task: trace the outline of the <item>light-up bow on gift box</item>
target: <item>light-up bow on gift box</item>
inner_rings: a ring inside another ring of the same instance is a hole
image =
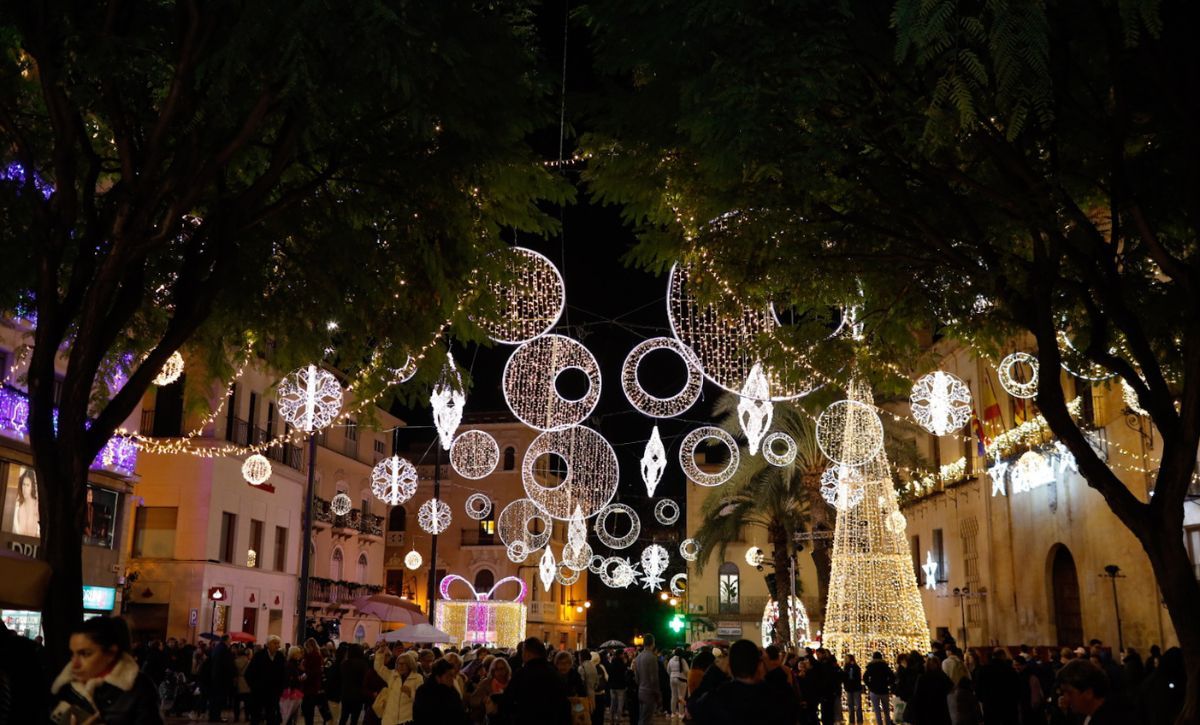
[[[527,585],[521,578],[511,576],[498,580],[487,592],[478,592],[471,582],[459,575],[451,574],[442,579],[439,589],[442,599],[436,602],[435,614],[436,626],[461,643],[478,643],[506,647],[515,647],[525,636],[526,606],[522,603],[527,593]],[[511,581],[519,586],[519,592],[515,598],[508,600],[492,599],[498,589]],[[461,582],[471,591],[472,599],[451,599],[450,588],[456,582]]]
[[[523,580],[518,577],[511,576],[500,579],[485,593],[478,593],[472,583],[460,575],[454,574],[448,574],[442,580],[439,588],[442,599],[454,601],[464,601],[462,600],[453,600],[449,593],[450,586],[456,581],[460,581],[470,589],[474,599],[465,601],[477,601],[482,602],[492,600],[492,595],[502,586],[508,582],[515,582],[520,588],[518,596],[508,601],[519,603],[523,601],[527,593],[527,586]]]

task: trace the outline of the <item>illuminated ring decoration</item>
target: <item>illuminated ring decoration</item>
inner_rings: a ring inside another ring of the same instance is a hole
[[[509,503],[501,512],[497,519],[497,531],[503,543],[510,547],[520,543],[524,548],[524,556],[545,546],[549,541],[551,536],[552,520],[544,509],[534,501],[528,498],[520,498]],[[530,530],[529,525],[539,519],[543,524],[543,530],[537,534]]]
[[[1015,398],[1030,399],[1036,397],[1039,378],[1039,365],[1037,359],[1027,352],[1015,352],[1003,358],[997,370],[999,381],[1003,389]],[[1018,380],[1014,374],[1017,365],[1026,365],[1030,370],[1030,380],[1023,382]]]
[[[614,556],[606,558],[603,563],[599,575],[602,582],[607,586],[611,588],[622,588],[629,585],[626,583],[619,583],[617,576],[620,567],[626,563],[623,559]]]
[[[599,574],[603,567],[604,563],[604,557],[594,553],[589,561],[588,570],[595,574]]]
[[[704,426],[689,432],[682,441],[679,453],[679,459],[681,467],[690,480],[701,486],[711,487],[723,484],[733,476],[740,463],[739,448],[734,438],[723,429],[713,426]],[[714,473],[708,473],[701,470],[695,461],[695,450],[701,442],[710,438],[718,440],[726,446],[730,455],[729,460],[724,468]]]
[[[270,477],[272,473],[272,466],[269,460],[261,454],[255,453],[246,458],[241,468],[241,470],[244,480],[251,485],[258,486],[266,482]]]
[[[452,517],[452,513],[449,505],[438,499],[430,499],[424,502],[418,510],[418,522],[422,529],[428,533],[434,535],[442,533],[449,527]]]
[[[525,424],[542,431],[563,430],[581,423],[593,412],[601,394],[601,374],[597,361],[590,351],[576,340],[558,334],[546,334],[521,345],[509,358],[505,365],[502,378],[502,390],[506,403],[513,414]],[[556,389],[556,380],[561,373],[569,369],[578,369],[588,377],[589,390],[578,400],[569,400],[561,396]]]
[[[450,451],[450,462],[454,470],[467,479],[476,480],[484,478],[492,473],[499,463],[500,453],[498,445],[493,437],[489,433],[479,430],[468,430],[461,433],[454,439]]]
[[[679,546],[679,551],[680,555],[684,560],[689,562],[697,560],[701,550],[701,546],[697,540],[693,538],[687,538],[682,541]]]
[[[817,443],[823,454],[831,460],[849,466],[859,466],[873,458],[882,448],[884,439],[882,423],[873,407],[855,400],[840,400],[827,407],[818,418],[816,426]]]
[[[415,360],[411,355],[408,355],[405,364],[399,368],[386,368],[390,378],[390,385],[397,385],[402,384],[408,381],[415,375],[419,368],[419,361]]]
[[[562,586],[571,586],[579,580],[582,570],[574,570],[567,567],[567,570],[571,573],[564,575],[563,572],[563,567],[560,566],[554,576],[555,580]]]
[[[578,426],[560,431],[547,431],[536,437],[527,448],[522,463],[522,478],[526,494],[553,518],[561,520],[570,520],[578,508],[583,519],[591,518],[611,502],[616,493],[619,480],[619,467],[616,454],[606,439],[593,429]],[[567,469],[565,478],[557,486],[544,486],[537,478],[534,468],[538,457],[551,453],[556,454],[565,461]]]
[[[665,525],[672,525],[677,521],[680,515],[680,510],[678,505],[673,499],[663,499],[658,501],[655,507],[654,512],[655,517],[658,522]]]
[[[473,520],[484,520],[491,512],[493,507],[492,502],[488,496],[482,493],[472,493],[466,500],[465,505],[466,515]]]
[[[1065,331],[1060,330],[1057,335],[1061,353],[1060,366],[1069,373],[1078,378],[1094,382],[1101,382],[1117,376],[1116,372],[1109,371],[1096,363],[1086,360],[1083,354],[1075,346]],[[1088,372],[1079,372],[1070,366],[1079,364],[1087,366]],[[1068,358],[1078,358],[1069,362]],[[1116,350],[1109,351],[1116,355]]]
[[[938,370],[918,378],[910,393],[910,405],[912,416],[921,427],[935,435],[941,436],[950,434],[962,428],[969,420],[972,413],[972,401],[970,390],[962,380],[952,374]]]
[[[762,444],[762,454],[765,460],[772,465],[780,467],[789,465],[794,462],[797,452],[797,445],[794,439],[786,433],[779,431],[767,434]],[[773,445],[778,442],[782,442],[785,448],[783,453],[777,453]]]
[[[682,597],[686,591],[686,583],[689,576],[685,573],[677,573],[669,580],[669,587],[671,594],[677,597]]]
[[[703,382],[703,375],[699,363],[694,354],[676,339],[667,337],[655,337],[637,344],[626,357],[622,367],[622,389],[629,403],[640,412],[653,417],[666,418],[680,415],[692,406],[699,397]],[[668,398],[660,398],[649,393],[641,385],[638,379],[638,370],[644,357],[655,350],[672,350],[684,361],[688,377],[681,391]]]
[[[641,532],[640,518],[634,509],[622,503],[611,503],[598,513],[594,525],[594,529],[601,542],[613,549],[624,549],[636,541]],[[608,519],[615,514],[625,514],[631,521],[630,530],[623,535],[618,536],[609,532],[606,527]]]
[[[559,271],[553,263],[542,254],[526,248],[514,247],[499,251],[508,280],[484,279],[485,302],[494,302],[495,315],[475,320],[491,339],[506,344],[522,344],[548,332],[560,317],[565,305],[565,284]]]
[[[513,563],[521,563],[525,561],[528,556],[528,549],[524,541],[518,540],[506,546],[506,555]]]

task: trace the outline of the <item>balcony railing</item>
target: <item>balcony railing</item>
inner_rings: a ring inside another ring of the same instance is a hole
[[[226,439],[234,444],[242,446],[246,446],[251,444],[251,435],[252,429],[248,421],[238,418],[234,418],[228,422],[226,432]]]
[[[382,537],[384,520],[383,516],[367,513],[362,515],[358,523],[358,530],[361,534],[371,536]]]
[[[315,603],[349,604],[358,598],[378,593],[384,588],[380,585],[376,585],[339,581],[316,577],[309,578],[308,597],[310,604]]]
[[[461,529],[461,535],[460,544],[463,546],[501,546],[503,543],[497,534],[489,534],[477,527]]]
[[[375,514],[363,514],[360,509],[352,509],[344,515],[335,515],[332,511],[330,501],[319,497],[314,497],[313,514],[314,522],[330,524],[333,528],[355,531],[362,535],[369,536],[383,537],[383,517]]]
[[[730,615],[745,616],[753,618],[761,617],[769,598],[764,596],[743,596],[734,602],[723,602],[714,596],[707,596],[705,600],[705,614],[712,615]]]
[[[330,524],[334,521],[329,501],[315,496],[313,503],[313,518],[314,522],[318,522]]]

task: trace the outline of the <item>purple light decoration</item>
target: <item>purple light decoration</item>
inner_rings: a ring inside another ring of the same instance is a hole
[[[28,173],[23,165],[18,162],[11,162],[7,166],[0,170],[0,180],[5,181],[14,182],[23,186],[27,181]],[[35,171],[32,175],[32,181],[34,186],[42,195],[44,199],[49,199],[53,192],[53,187],[45,182]]]
[[[0,434],[23,440],[28,438],[29,403],[26,394],[11,388],[0,388]],[[105,445],[91,464],[91,469],[108,470],[126,476],[131,476],[136,468],[137,450],[136,445],[129,439],[121,437],[113,437]],[[57,431],[57,410],[53,410],[53,421]]]
[[[446,600],[452,600],[449,593],[450,585],[456,581],[460,581],[469,588],[476,601],[483,602],[489,601],[497,589],[508,582],[515,582],[520,588],[518,596],[510,601],[517,603],[523,602],[527,593],[527,586],[522,578],[511,576],[503,578],[496,582],[487,593],[478,593],[471,582],[458,574],[449,574],[442,579],[439,589],[442,598]],[[470,600],[453,600],[454,601],[472,601]]]

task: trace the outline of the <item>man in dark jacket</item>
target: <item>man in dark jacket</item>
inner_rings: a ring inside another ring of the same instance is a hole
[[[208,672],[209,714],[209,721],[220,722],[222,710],[229,704],[231,694],[234,690],[234,685],[236,674],[236,668],[233,655],[229,646],[229,637],[226,633],[217,641],[210,652]]]
[[[848,654],[842,669],[843,675],[843,685],[846,693],[847,703],[847,719],[850,725],[862,725],[863,721],[862,701],[863,677],[861,668],[857,663],[853,654]]]
[[[1018,725],[1018,707],[1021,697],[1021,683],[1006,650],[997,647],[993,652],[987,664],[980,666],[975,676],[977,695],[983,710],[984,720],[990,725]]]
[[[279,704],[286,682],[285,656],[280,650],[280,637],[273,635],[268,638],[266,646],[255,653],[246,671],[245,676],[251,691],[251,706],[248,720],[253,725],[263,721],[270,725],[279,725],[281,718]]]
[[[571,716],[569,703],[564,683],[547,661],[545,644],[534,636],[524,641],[522,651],[522,666],[514,674],[501,699],[500,711],[503,721],[517,723],[538,723],[548,725],[569,725]]]
[[[457,676],[456,667],[449,661],[443,658],[437,660],[432,664],[429,678],[416,690],[413,707],[413,725],[467,725],[468,721],[463,702],[453,684]]]
[[[729,663],[732,680],[723,684],[696,703],[697,719],[700,725],[738,723],[744,725],[790,723],[796,721],[797,711],[789,688],[764,681],[764,662],[757,646],[748,640],[739,640],[730,647]]]
[[[1060,669],[1056,679],[1061,693],[1060,702],[1064,710],[1083,716],[1088,725],[1115,725],[1136,722],[1136,715],[1118,698],[1109,694],[1110,684],[1106,675],[1101,669],[1086,659],[1077,659],[1069,662]]]
[[[875,723],[884,723],[888,725],[893,725],[890,709],[889,693],[895,682],[895,676],[891,668],[884,659],[881,652],[874,652],[871,661],[867,666],[863,675],[863,682],[867,689]]]
[[[841,695],[843,674],[834,657],[828,650],[822,647],[818,649],[817,653],[820,675],[820,696],[821,722],[825,725],[834,725],[841,713]]]

